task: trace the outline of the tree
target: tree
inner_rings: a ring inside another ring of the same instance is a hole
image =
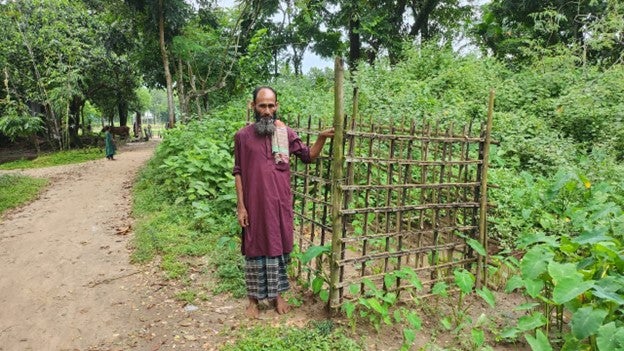
[[[79,123],[77,108],[84,100],[85,77],[93,62],[92,53],[97,52],[98,45],[95,34],[96,22],[81,3],[64,0],[47,1],[37,0],[4,3],[0,17],[8,25],[2,45],[3,51],[2,63],[7,69],[11,84],[7,85],[16,101],[29,106],[32,114],[41,113],[45,123],[46,135],[50,144],[57,148],[64,149],[76,142],[77,131]]]
[[[324,33],[319,31],[315,36],[316,42],[313,47],[315,52],[325,57],[329,56],[327,50],[340,50],[348,46],[348,62],[353,70],[358,62],[364,60],[372,64],[380,54],[386,53],[393,64],[401,60],[404,42],[414,42],[431,40],[435,38],[449,44],[455,39],[462,29],[462,24],[468,22],[472,15],[472,8],[469,0],[466,5],[458,0],[441,1],[437,0],[383,0],[363,1],[327,0],[323,6],[331,10],[325,10],[322,15],[324,25],[328,28]],[[336,33],[347,32],[347,45],[343,45],[336,41]]]
[[[483,20],[476,26],[475,32],[482,47],[491,51],[493,55],[501,59],[522,62],[531,59],[542,51],[548,52],[560,48],[570,48],[585,61],[611,64],[621,59],[624,43],[624,4],[616,0],[604,0],[600,1],[586,0],[571,2],[562,0],[531,1],[494,0],[484,7]]]
[[[154,43],[156,37],[158,45],[164,74],[164,85],[167,91],[168,111],[168,119],[169,127],[175,126],[175,112],[173,92],[173,78],[171,72],[171,65],[168,47],[176,34],[177,35],[188,19],[191,9],[189,5],[182,0],[126,0],[126,3],[137,12],[136,18],[140,23],[143,33],[146,36],[143,44],[148,47]],[[154,86],[162,84],[162,80],[157,76],[152,76],[147,80],[156,83]],[[141,59],[146,58],[145,51]],[[145,63],[150,63],[151,60],[147,59]],[[153,66],[149,65],[148,70]]]

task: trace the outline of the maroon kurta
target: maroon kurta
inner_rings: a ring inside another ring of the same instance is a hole
[[[256,133],[252,123],[236,132],[234,150],[235,164],[233,170],[234,175],[240,174],[242,182],[244,202],[248,213],[249,224],[244,230],[242,249],[243,254],[248,257],[268,256],[272,257],[291,252],[293,247],[293,207],[290,180],[290,169],[288,164],[282,164],[276,165],[272,150],[270,136],[261,136]],[[309,148],[303,143],[294,130],[288,127],[289,153],[297,156],[305,163],[311,163]]]

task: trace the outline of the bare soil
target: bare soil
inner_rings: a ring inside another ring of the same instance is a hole
[[[175,295],[191,286],[209,291],[214,281],[211,268],[205,258],[199,258],[195,270],[185,282],[166,280],[156,261],[144,266],[130,263],[133,220],[131,216],[131,188],[138,171],[152,155],[158,140],[127,144],[121,147],[116,161],[98,160],[79,164],[10,172],[51,179],[50,185],[35,201],[7,213],[0,220],[0,351],[27,350],[216,350],[235,339],[238,330],[256,325],[284,325],[304,327],[312,320],[321,320],[327,318],[322,303],[302,292],[293,292],[303,304],[286,315],[279,315],[269,307],[262,310],[260,320],[249,320],[245,315],[246,299],[234,299],[224,294],[197,301],[190,305],[176,299]],[[386,326],[379,335],[361,322],[351,336],[364,342],[369,350],[397,350],[401,344],[401,329]],[[433,340],[438,346],[457,345],[457,339],[435,333],[440,316],[432,315],[430,320],[425,320],[415,350]],[[518,317],[509,312],[516,303],[503,296],[503,306],[493,310],[481,303],[476,306],[475,313],[485,313],[502,320]],[[495,350],[524,350],[523,346],[499,345]],[[337,319],[348,331],[347,321]]]

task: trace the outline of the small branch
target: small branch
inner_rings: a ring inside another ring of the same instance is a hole
[[[107,278],[99,281],[94,282],[90,282],[90,283],[85,286],[87,286],[91,288],[103,284],[107,284],[113,281],[131,276],[137,274],[142,273],[142,271],[136,271],[131,273],[130,273],[116,277],[111,278]]]

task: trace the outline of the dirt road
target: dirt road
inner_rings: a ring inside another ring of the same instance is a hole
[[[221,341],[215,335],[226,325],[232,329],[240,315],[232,312],[235,308],[223,296],[202,304],[200,309],[192,311],[183,303],[171,299],[176,283],[164,280],[155,265],[134,265],[130,263],[130,246],[132,221],[130,214],[132,183],[139,169],[152,156],[157,140],[144,143],[130,143],[122,147],[116,161],[98,160],[79,164],[16,172],[28,175],[49,178],[51,183],[36,201],[6,214],[0,221],[0,351],[27,350],[129,350],[211,349]]]
[[[169,350],[214,350],[236,338],[236,330],[265,323],[303,326],[312,318],[322,317],[320,305],[297,309],[287,316],[279,316],[272,310],[264,312],[261,320],[249,321],[244,314],[246,299],[236,300],[225,294],[210,296],[208,300],[196,300],[192,306],[175,299],[176,294],[187,289],[207,292],[214,285],[213,270],[205,258],[199,258],[195,270],[184,283],[165,279],[157,262],[139,266],[130,262],[132,230],[131,205],[131,188],[138,171],[152,155],[158,140],[145,143],[129,143],[122,147],[116,161],[98,160],[79,164],[11,172],[50,179],[50,184],[36,201],[7,213],[0,221],[0,351],[30,350],[35,351],[79,350],[100,351],[121,350],[146,351]]]
[[[117,230],[123,231],[131,225],[129,217],[130,202],[129,195],[131,184],[139,168],[152,154],[155,142],[127,146],[117,161],[98,160],[80,164],[23,171],[19,173],[51,179],[51,184],[39,199],[6,215],[0,225],[0,264],[3,268],[0,280],[0,350],[64,350],[85,349],[101,343],[111,343],[136,323],[140,317],[137,312],[141,300],[129,292],[136,284],[140,268],[129,265],[128,235],[116,235]]]

